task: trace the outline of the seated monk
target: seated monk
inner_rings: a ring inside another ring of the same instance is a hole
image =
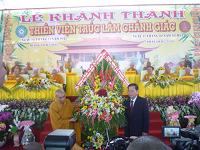
[[[166,72],[162,74],[165,76],[169,76],[168,75],[172,78],[170,79],[175,79],[175,76],[171,73],[170,72],[171,68],[168,66],[166,66],[165,71]]]
[[[24,79],[23,77],[19,75],[19,69],[15,69],[14,72],[14,76],[11,77],[10,80],[16,80],[18,82],[16,83],[20,83],[25,80]]]
[[[25,67],[21,73],[22,74],[26,74],[31,75],[28,73],[28,69]]]
[[[58,74],[56,69],[53,69],[52,73],[52,77],[48,80],[52,80],[51,81],[56,83],[63,84],[63,77],[59,74]]]
[[[197,65],[193,68],[196,69],[200,69],[200,60],[198,60]]]
[[[190,67],[187,67],[185,70],[185,74],[182,76],[195,76],[191,74],[190,75],[191,70]]]
[[[26,66],[27,65],[26,69],[27,68],[29,70],[33,70],[31,66],[30,68],[30,62],[27,62]]]
[[[179,65],[176,70],[176,72],[178,75],[180,70],[185,70],[184,62],[182,60],[181,62],[180,60]]]
[[[60,70],[59,73],[65,73],[64,70],[63,66],[60,66]]]
[[[9,73],[9,69],[5,64],[5,62],[3,62],[3,67],[5,68],[7,76]]]
[[[169,68],[169,64],[166,62],[164,65],[165,71],[168,66]]]
[[[131,63],[130,66],[131,67],[126,70],[129,71],[135,71],[137,75],[139,73],[137,71],[134,67],[134,63]]]
[[[79,145],[81,144],[81,123],[76,120],[78,119],[73,118],[74,108],[69,99],[66,99],[66,98],[64,90],[60,89],[57,89],[55,93],[56,100],[50,104],[49,111],[51,123],[53,131],[57,129],[74,129],[76,133],[76,143],[73,148],[73,149],[77,150],[82,149]]]
[[[142,69],[144,70],[148,70],[149,67],[153,68],[151,69],[154,70],[154,68],[155,67],[151,66],[151,62],[149,60],[147,63],[147,66]]]
[[[65,69],[68,69],[68,72],[71,73],[72,67],[71,63],[70,65],[71,61],[71,58],[68,58],[68,60],[65,65]]]
[[[144,75],[143,80],[144,81],[149,81],[149,77],[153,76],[152,71],[153,71],[151,67],[149,67],[147,71],[148,73]]]
[[[32,78],[39,79],[37,78],[42,79],[42,77],[38,75],[38,70],[34,70],[33,73],[34,76],[30,77]]]
[[[16,67],[17,65],[18,67],[16,68],[20,70],[18,71],[21,72],[21,69],[18,64],[18,61],[15,61],[15,65],[11,68],[11,74],[13,74]]]

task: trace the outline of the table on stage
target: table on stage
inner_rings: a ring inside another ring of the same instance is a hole
[[[133,75],[125,75],[126,79],[130,82],[128,83],[134,83],[139,84],[140,82],[141,75],[137,74],[138,75],[135,74],[131,74]],[[123,95],[128,95],[128,91],[127,87],[123,84],[124,90]]]
[[[189,83],[193,86],[184,85],[176,83],[173,85],[175,86],[169,85],[169,88],[167,85],[163,90],[158,84],[155,88],[153,85],[154,84],[148,85],[150,86],[145,87],[145,82],[141,82],[140,84],[139,82],[139,96],[144,97],[145,97],[145,95],[153,97],[160,96],[167,96],[184,95],[188,95],[192,93],[192,92],[199,91],[200,89],[200,83],[198,84]]]
[[[76,84],[77,84],[81,77],[79,76],[66,76],[66,96],[77,96],[78,92],[75,88]]]

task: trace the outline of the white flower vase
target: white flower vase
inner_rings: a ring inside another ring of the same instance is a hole
[[[4,146],[6,142],[6,138],[4,138],[4,141],[0,141],[0,148]]]
[[[19,135],[17,134],[13,136],[14,147],[18,147],[20,144]]]
[[[25,147],[32,142],[35,142],[35,138],[30,128],[29,127],[25,127],[25,131],[22,138],[21,142],[23,146],[24,147]]]

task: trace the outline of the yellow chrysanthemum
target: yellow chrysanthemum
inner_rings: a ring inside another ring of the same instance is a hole
[[[114,115],[114,111],[112,111],[112,115]]]
[[[89,89],[89,86],[86,86],[85,88],[86,90]]]
[[[120,100],[118,99],[115,101],[118,103],[120,103]]]
[[[96,132],[94,129],[93,131],[94,135]]]
[[[83,145],[82,143],[82,147],[85,147],[84,143]]]
[[[94,147],[95,145],[96,149],[101,148],[101,144],[99,142],[95,142]]]
[[[81,97],[81,101],[84,101],[83,97],[82,99]]]
[[[89,128],[89,131],[91,131],[91,128]]]
[[[98,104],[94,103],[92,105],[94,109],[97,109],[97,105]]]
[[[120,109],[123,110],[125,109],[121,107]]]
[[[90,139],[90,136],[87,136],[87,139]]]
[[[0,126],[2,126],[6,127],[6,125],[2,122],[0,122]]]
[[[83,110],[86,110],[87,108],[87,106],[83,106]]]
[[[117,87],[118,86],[114,85],[114,88],[117,89]]]

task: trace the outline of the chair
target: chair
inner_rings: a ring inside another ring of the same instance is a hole
[[[66,73],[57,73],[60,74],[63,78],[63,84],[66,84]]]
[[[68,69],[64,69],[64,72],[67,73],[68,73]]]
[[[165,70],[159,70],[158,74],[159,76],[163,74],[164,72],[165,74]]]
[[[185,73],[185,70],[180,70],[179,73],[179,79],[181,79],[181,75],[182,77]],[[194,75],[193,74],[193,70],[191,68],[190,74]]]
[[[173,66],[172,69],[172,73],[176,73],[176,68],[177,70],[178,66]]]
[[[141,81],[143,81],[143,78],[146,73],[147,75],[147,70],[141,70]]]
[[[20,74],[20,77],[21,75],[24,79],[24,81],[30,80],[29,79],[29,75],[27,74]]]
[[[38,75],[42,77],[44,79],[46,79],[46,74],[44,73],[38,73]]]
[[[72,72],[75,72],[77,76],[82,76],[82,69],[78,68],[72,68]]]

